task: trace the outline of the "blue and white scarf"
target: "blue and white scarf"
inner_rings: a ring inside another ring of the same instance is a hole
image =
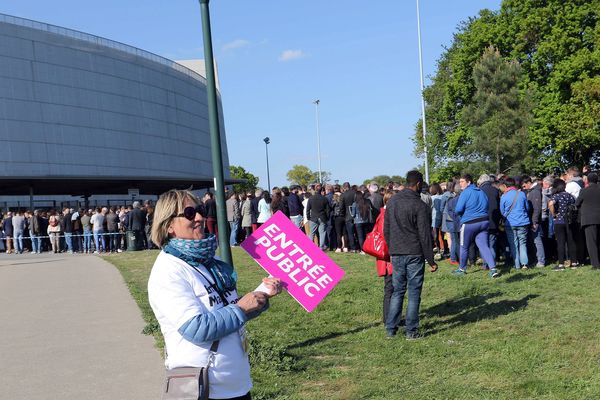
[[[209,235],[207,238],[198,240],[192,239],[177,239],[173,238],[163,247],[163,251],[176,257],[184,261],[196,269],[200,266],[204,266],[211,274],[216,284],[218,290],[220,294],[236,289],[237,275],[232,266],[225,263],[214,258],[218,243],[215,235]]]

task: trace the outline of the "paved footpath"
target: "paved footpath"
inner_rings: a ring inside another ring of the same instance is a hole
[[[151,336],[140,334],[145,325],[140,312],[117,269],[97,256],[60,254],[22,255],[0,254],[0,399],[54,400],[87,399],[128,400],[160,398],[164,364]]]

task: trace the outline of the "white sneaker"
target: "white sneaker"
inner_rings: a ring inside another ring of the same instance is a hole
[[[97,251],[94,251],[93,255],[94,254],[101,254]]]
[[[340,253],[342,250],[339,248],[338,247],[335,251],[335,253]]]

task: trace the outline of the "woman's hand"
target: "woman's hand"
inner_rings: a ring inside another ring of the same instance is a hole
[[[268,301],[269,295],[263,292],[258,291],[254,291],[247,294],[242,297],[236,304],[246,314],[263,309]]]
[[[277,295],[282,292],[280,291],[282,290],[281,281],[279,278],[270,277],[266,278],[263,278],[262,282],[265,287],[270,291],[267,293],[269,297],[272,297]]]

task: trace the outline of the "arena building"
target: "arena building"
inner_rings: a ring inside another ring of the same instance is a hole
[[[186,66],[140,49],[89,34],[26,19],[0,14],[0,208],[61,206],[67,201],[73,206],[86,202],[103,204],[112,199],[113,203],[123,200],[151,198],[171,188],[207,188],[213,186],[213,177],[205,78]],[[229,177],[226,138],[221,104],[219,99],[219,112],[225,176]],[[195,69],[203,69],[203,62],[186,60],[185,64]]]

